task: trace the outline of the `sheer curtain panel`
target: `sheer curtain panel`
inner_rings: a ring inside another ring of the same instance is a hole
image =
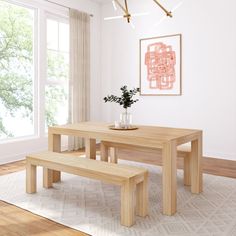
[[[75,123],[89,120],[90,102],[90,15],[86,13],[73,9],[70,9],[69,19],[70,27],[70,76],[69,99],[69,123]],[[74,137],[69,137],[68,144],[68,150],[77,150],[84,146],[84,142],[82,138]]]

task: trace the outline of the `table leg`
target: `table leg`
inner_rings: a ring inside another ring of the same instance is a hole
[[[51,134],[49,131],[48,136],[48,150],[50,151],[57,152],[61,152],[61,135],[57,134]],[[53,174],[53,182],[59,182],[61,179],[61,172],[59,171],[55,171],[54,169]],[[45,169],[44,167],[44,171],[46,171]]]
[[[96,139],[86,138],[85,141],[85,150],[86,158],[91,159],[97,160],[96,159]]]
[[[163,175],[162,173],[163,183],[163,214],[168,215],[172,215],[176,213],[177,201],[177,186],[176,188],[177,182],[176,178],[177,172],[177,165],[176,161],[177,157],[177,148],[176,143],[175,141],[171,141],[166,143],[165,143],[163,147],[163,152],[162,156],[163,160]]]
[[[202,158],[202,133],[201,133],[196,140],[192,141],[191,144],[191,150],[190,159],[191,165],[190,163],[191,169],[191,192],[194,193],[198,193],[202,192],[202,177],[203,179],[202,172],[202,164],[201,166]]]
[[[101,161],[105,161],[108,162],[108,148],[102,141],[100,144],[100,151]]]

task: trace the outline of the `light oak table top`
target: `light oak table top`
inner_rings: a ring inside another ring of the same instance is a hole
[[[50,127],[48,132],[53,132],[53,134],[68,135],[72,135],[79,136],[87,138],[93,138],[100,139],[104,141],[112,141],[122,143],[128,144],[133,145],[138,145],[146,147],[158,148],[162,148],[164,143],[171,141],[176,141],[178,145],[186,143],[186,138],[191,141],[195,136],[197,134],[201,133],[202,130],[173,128],[165,127],[151,126],[135,125],[139,128],[135,130],[115,130],[109,129],[110,123],[90,122],[82,122],[80,123],[63,125]]]

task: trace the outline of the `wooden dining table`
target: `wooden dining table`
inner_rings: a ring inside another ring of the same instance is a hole
[[[49,151],[61,152],[61,135],[81,137],[85,138],[85,147],[86,157],[92,159],[96,159],[96,142],[100,141],[104,141],[122,144],[132,147],[133,146],[137,146],[149,149],[156,150],[154,149],[162,150],[162,175],[163,209],[163,214],[168,215],[172,215],[176,213],[177,207],[177,182],[176,178],[177,172],[177,146],[190,142],[191,142],[190,167],[191,177],[191,192],[197,194],[202,191],[202,169],[201,165],[202,153],[202,130],[165,127],[137,125],[137,130],[116,130],[110,129],[111,124],[99,122],[82,122],[78,123],[57,126],[49,127],[48,137],[49,143],[48,145]],[[54,182],[60,181],[60,172],[54,171],[53,176]]]

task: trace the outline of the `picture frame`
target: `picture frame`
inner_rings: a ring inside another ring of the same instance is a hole
[[[140,96],[178,96],[182,95],[182,34],[174,34],[172,35],[160,36],[156,37],[140,39]]]

